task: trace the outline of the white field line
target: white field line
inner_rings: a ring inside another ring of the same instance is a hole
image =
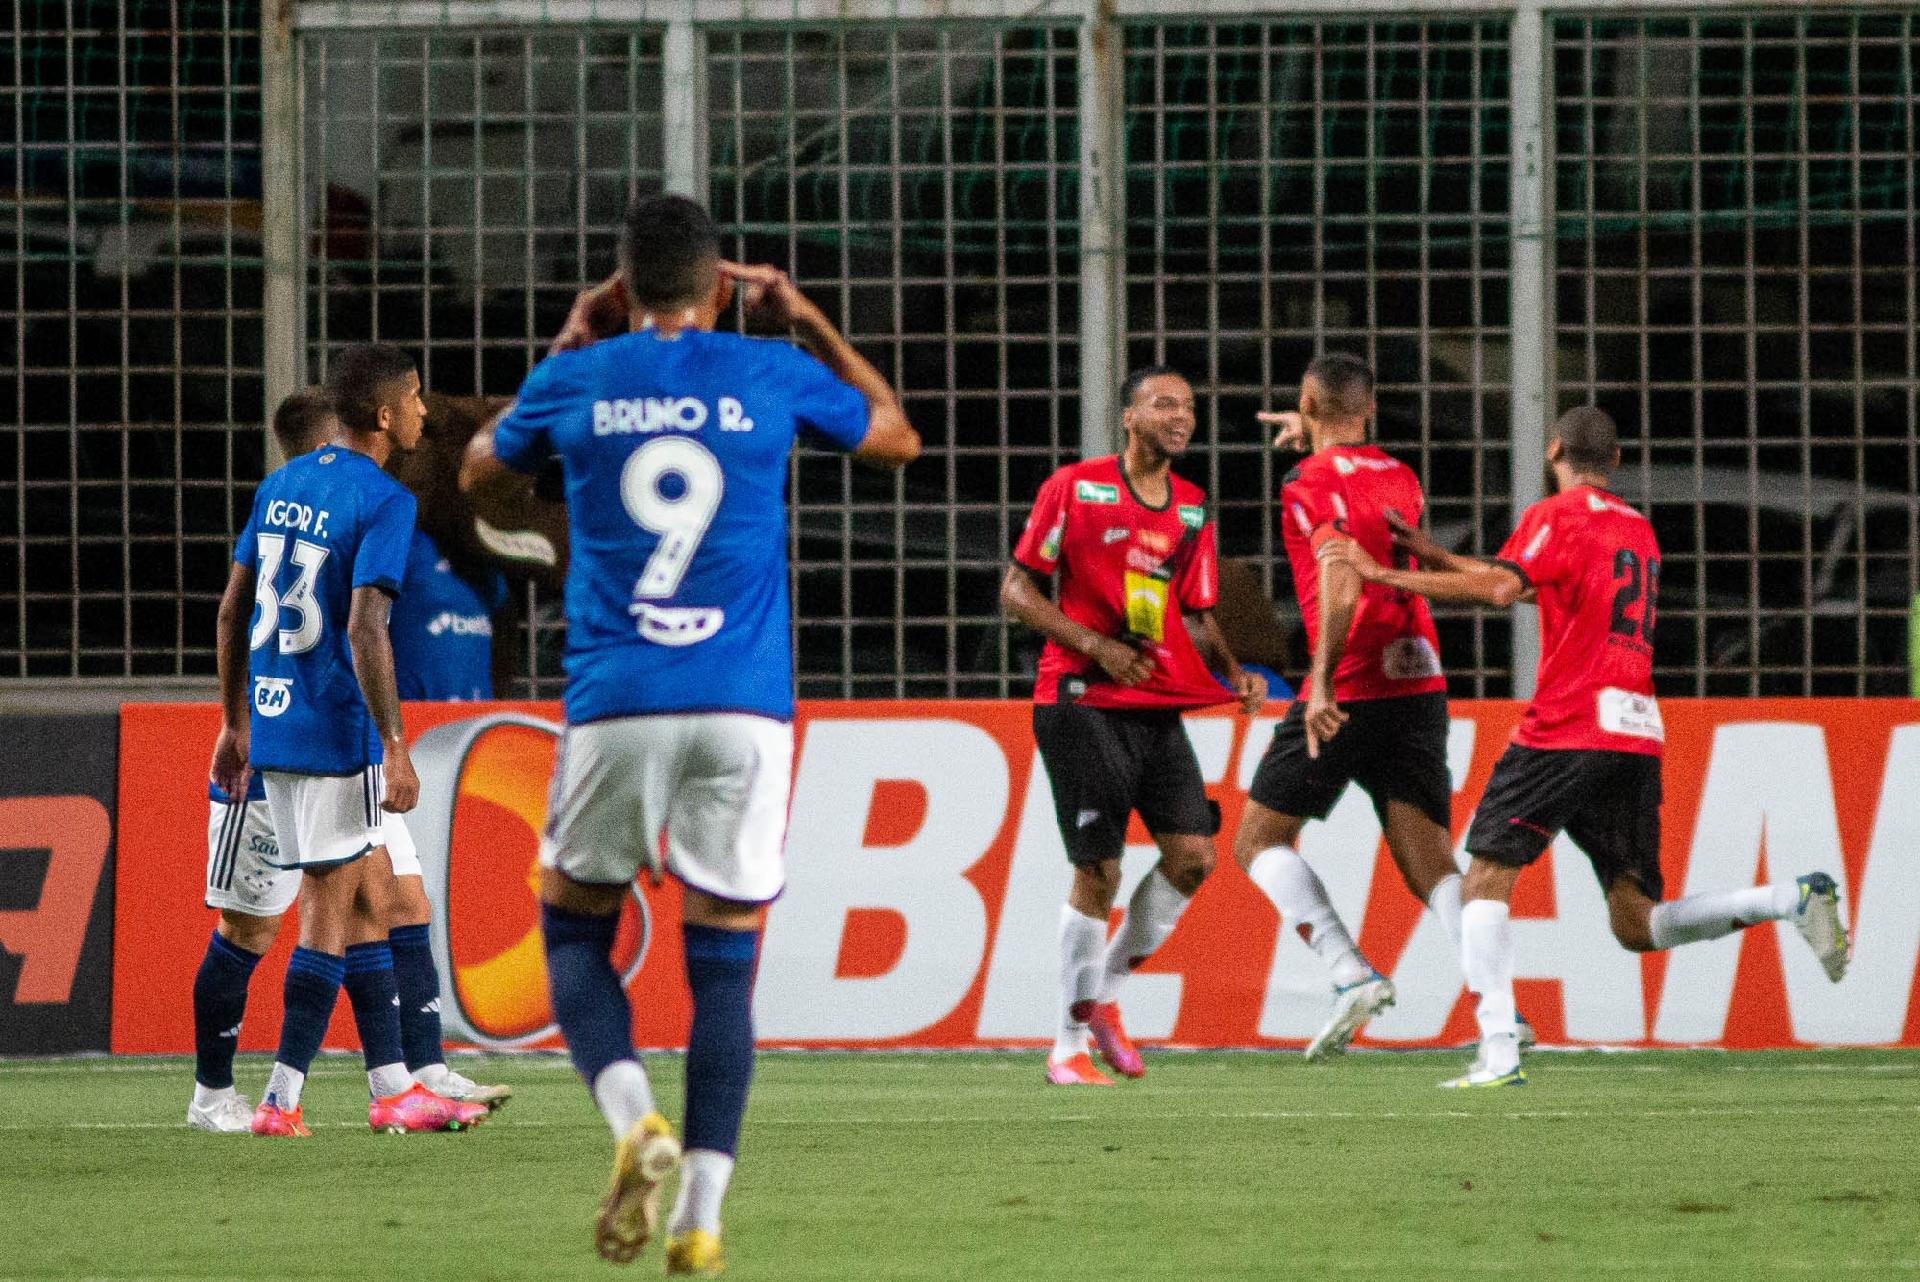
[[[1710,1068],[1681,1069],[1673,1065],[1611,1062],[1580,1064],[1563,1062],[1556,1051],[1543,1070],[1550,1074],[1585,1073],[1606,1075],[1729,1072],[1757,1074],[1884,1073],[1920,1075],[1920,1053],[1914,1053],[1908,1062],[1781,1064],[1716,1063]],[[0,1061],[0,1083],[12,1077],[41,1075],[147,1073],[191,1075],[191,1059],[180,1057],[150,1059],[143,1057],[115,1058],[102,1056],[48,1061]],[[485,1060],[486,1065],[511,1075],[524,1071],[573,1073],[571,1062],[560,1052],[508,1053]],[[1359,1052],[1346,1056],[1346,1063],[1399,1071],[1427,1071],[1426,1066],[1403,1062],[1404,1054],[1445,1055],[1446,1051],[1398,1052]],[[758,1055],[773,1059],[796,1059],[812,1056],[856,1063],[866,1055],[913,1058],[921,1053],[896,1051],[860,1052],[763,1050]],[[358,1052],[329,1051],[316,1061],[308,1077],[350,1076],[361,1073]],[[979,1064],[980,1071],[1022,1071],[1039,1052],[1001,1052],[1006,1059]],[[1266,1054],[1283,1061],[1298,1055],[1291,1051],[1252,1052],[1220,1051],[1221,1056]],[[641,1058],[684,1059],[684,1050],[646,1050]],[[1683,1049],[1630,1052],[1648,1056],[1689,1053]],[[477,1055],[453,1060],[455,1067],[483,1062]],[[246,1057],[264,1060],[264,1052],[246,1052]],[[928,1062],[938,1062],[944,1054],[927,1054]],[[1729,1061],[1741,1052],[1720,1052]],[[1590,1050],[1571,1053],[1600,1054]]]
[[[1397,1121],[1498,1120],[1507,1121],[1641,1119],[1678,1119],[1791,1116],[1920,1116],[1920,1104],[1881,1104],[1812,1109],[1805,1107],[1715,1107],[1627,1110],[1620,1109],[1422,1110],[1265,1110],[1190,1112],[1129,1111],[1125,1116],[1128,1121]],[[907,1127],[1003,1124],[1011,1120],[1020,1124],[1073,1125],[1116,1120],[1113,1116],[1074,1114],[1014,1118],[1003,1112],[972,1115],[847,1115],[806,1118],[754,1117],[753,1126],[830,1126]],[[67,1121],[34,1123],[0,1123],[0,1132],[187,1130],[185,1122],[139,1121]],[[543,1128],[561,1124],[538,1120],[499,1119],[487,1123],[488,1127]],[[309,1128],[359,1129],[365,1124],[358,1121],[315,1121]],[[566,1125],[591,1126],[586,1121]]]

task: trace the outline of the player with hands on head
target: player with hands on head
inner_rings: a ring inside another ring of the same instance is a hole
[[[1432,599],[1501,609],[1531,599],[1541,612],[1542,650],[1536,692],[1489,781],[1469,828],[1460,951],[1469,989],[1478,996],[1479,1055],[1465,1074],[1441,1084],[1452,1089],[1524,1084],[1514,1009],[1510,901],[1517,876],[1565,832],[1591,861],[1607,900],[1612,931],[1624,948],[1643,953],[1713,939],[1763,922],[1789,920],[1806,941],[1830,980],[1838,982],[1849,963],[1848,934],[1838,906],[1838,883],[1825,871],[1745,890],[1704,892],[1664,902],[1659,836],[1664,731],[1653,683],[1654,634],[1661,554],[1650,522],[1608,489],[1620,459],[1616,424],[1602,409],[1580,406],[1553,423],[1546,451],[1557,493],[1527,508],[1497,557],[1485,561],[1448,552],[1402,519],[1396,541],[1422,561],[1419,569],[1384,563],[1370,549],[1350,540],[1326,553],[1371,584]]]
[[[1395,988],[1362,954],[1297,845],[1307,819],[1324,819],[1351,783],[1367,792],[1408,890],[1432,909],[1452,939],[1458,940],[1460,874],[1450,850],[1451,784],[1445,757],[1449,721],[1434,624],[1422,599],[1364,585],[1348,565],[1323,554],[1331,547],[1357,542],[1390,556],[1392,512],[1421,512],[1425,496],[1413,471],[1368,442],[1368,427],[1376,412],[1372,372],[1358,357],[1333,353],[1313,360],[1303,375],[1298,410],[1262,413],[1259,421],[1276,429],[1275,447],[1308,451],[1308,457],[1288,473],[1280,493],[1282,536],[1312,648],[1311,672],[1259,763],[1235,841],[1235,858],[1279,912],[1284,926],[1296,930],[1329,969],[1335,997],[1327,1022],[1306,1048],[1312,1061],[1338,1054],[1369,1019],[1392,1004]]]
[[[751,994],[764,906],[781,892],[793,749],[794,694],[786,490],[791,449],[800,436],[883,468],[905,467],[921,447],[893,389],[781,271],[723,261],[718,230],[704,208],[680,196],[642,199],[625,216],[618,275],[579,296],[552,354],[530,372],[508,414],[470,441],[460,483],[478,503],[521,486],[556,453],[564,465],[568,518],[566,729],[539,856],[542,929],[554,1013],[574,1062],[616,1140],[612,1175],[594,1225],[595,1248],[608,1261],[631,1262],[657,1227],[661,1182],[680,1165],[679,1192],[668,1219],[667,1273],[711,1276],[722,1269],[721,1209],[733,1170],[754,1060]],[[640,870],[655,871],[664,838],[666,868],[683,882],[682,945],[692,1003],[682,1141],[660,1112],[632,1042],[630,1005],[610,956],[620,911]],[[806,348],[714,330],[739,288],[750,320],[796,334]]]
[[[1265,701],[1265,680],[1241,668],[1212,615],[1218,590],[1216,533],[1201,490],[1170,470],[1196,431],[1193,390],[1178,371],[1158,365],[1131,373],[1121,389],[1125,452],[1061,467],[1042,485],[1001,587],[1005,612],[1045,637],[1034,694],[1033,732],[1051,784],[1060,832],[1074,873],[1061,915],[1059,1021],[1046,1072],[1054,1084],[1109,1084],[1089,1056],[1089,1037],[1109,1067],[1126,1076],[1141,1077],[1145,1065],[1125,1032],[1116,1000],[1129,974],[1163,944],[1212,867],[1219,819],[1180,719],[1183,710],[1233,701],[1249,716]],[[1162,855],[1140,883],[1111,942],[1106,937],[1130,815],[1137,810]],[[1045,593],[1045,579],[1059,576],[1058,603]]]

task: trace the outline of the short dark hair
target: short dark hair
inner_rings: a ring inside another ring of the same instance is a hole
[[[619,259],[631,300],[652,307],[696,303],[711,290],[721,245],[719,229],[706,209],[686,196],[663,194],[642,198],[630,207],[625,217]]]
[[[1333,352],[1321,355],[1310,362],[1305,373],[1317,381],[1326,394],[1328,415],[1339,418],[1358,417],[1364,415],[1375,385],[1373,372],[1365,360],[1351,353]]]
[[[356,432],[370,432],[379,430],[378,412],[386,403],[391,384],[404,378],[415,370],[413,359],[402,349],[387,344],[365,343],[347,347],[330,360],[325,387],[335,413],[344,425]]]
[[[1556,420],[1551,429],[1552,436],[1561,441],[1564,461],[1578,471],[1610,473],[1616,465],[1619,447],[1617,426],[1609,414],[1598,406],[1580,406],[1567,411]]]
[[[1132,404],[1134,398],[1143,384],[1152,378],[1170,376],[1187,381],[1183,372],[1169,365],[1163,364],[1156,364],[1136,369],[1128,373],[1120,388],[1120,406],[1123,410]]]
[[[274,413],[269,427],[283,457],[293,458],[316,449],[327,440],[335,414],[333,402],[324,389],[314,385],[284,397]]]

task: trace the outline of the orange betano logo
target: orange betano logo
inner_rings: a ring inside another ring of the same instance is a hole
[[[0,852],[48,851],[50,856],[37,907],[30,910],[0,911],[0,948],[23,958],[13,1002],[63,1004],[69,1000],[111,838],[111,820],[99,800],[84,796],[0,798]]]

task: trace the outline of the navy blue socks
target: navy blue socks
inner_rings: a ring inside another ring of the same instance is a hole
[[[194,982],[193,999],[196,1065],[194,1078],[199,1085],[216,1090],[233,1087],[232,1066],[248,995],[248,982],[261,957],[232,943],[217,932],[212,934]]]
[[[683,926],[687,978],[693,996],[694,1012],[686,1065],[686,1105],[682,1139],[686,1150],[709,1150],[730,1155],[735,1153],[754,1063],[754,1040],[750,1010],[758,933],[687,924]]]
[[[431,1065],[444,1063],[440,1009],[439,977],[429,944],[427,924],[396,926],[389,934],[393,971],[400,1003],[400,1034],[405,1065],[414,1074]]]
[[[576,913],[542,903],[542,925],[552,1008],[577,1070],[591,1089],[604,1068],[618,1061],[637,1059],[632,1043],[630,1009],[610,957],[618,920],[617,915],[596,916]]]
[[[370,1070],[402,1062],[399,1010],[393,960],[388,944],[383,941],[349,945],[344,960],[344,985],[350,1000],[363,1050],[366,1067]]]
[[[305,1075],[318,1052],[344,977],[345,963],[341,957],[297,947],[291,955],[284,984],[284,1011],[276,1062]]]

